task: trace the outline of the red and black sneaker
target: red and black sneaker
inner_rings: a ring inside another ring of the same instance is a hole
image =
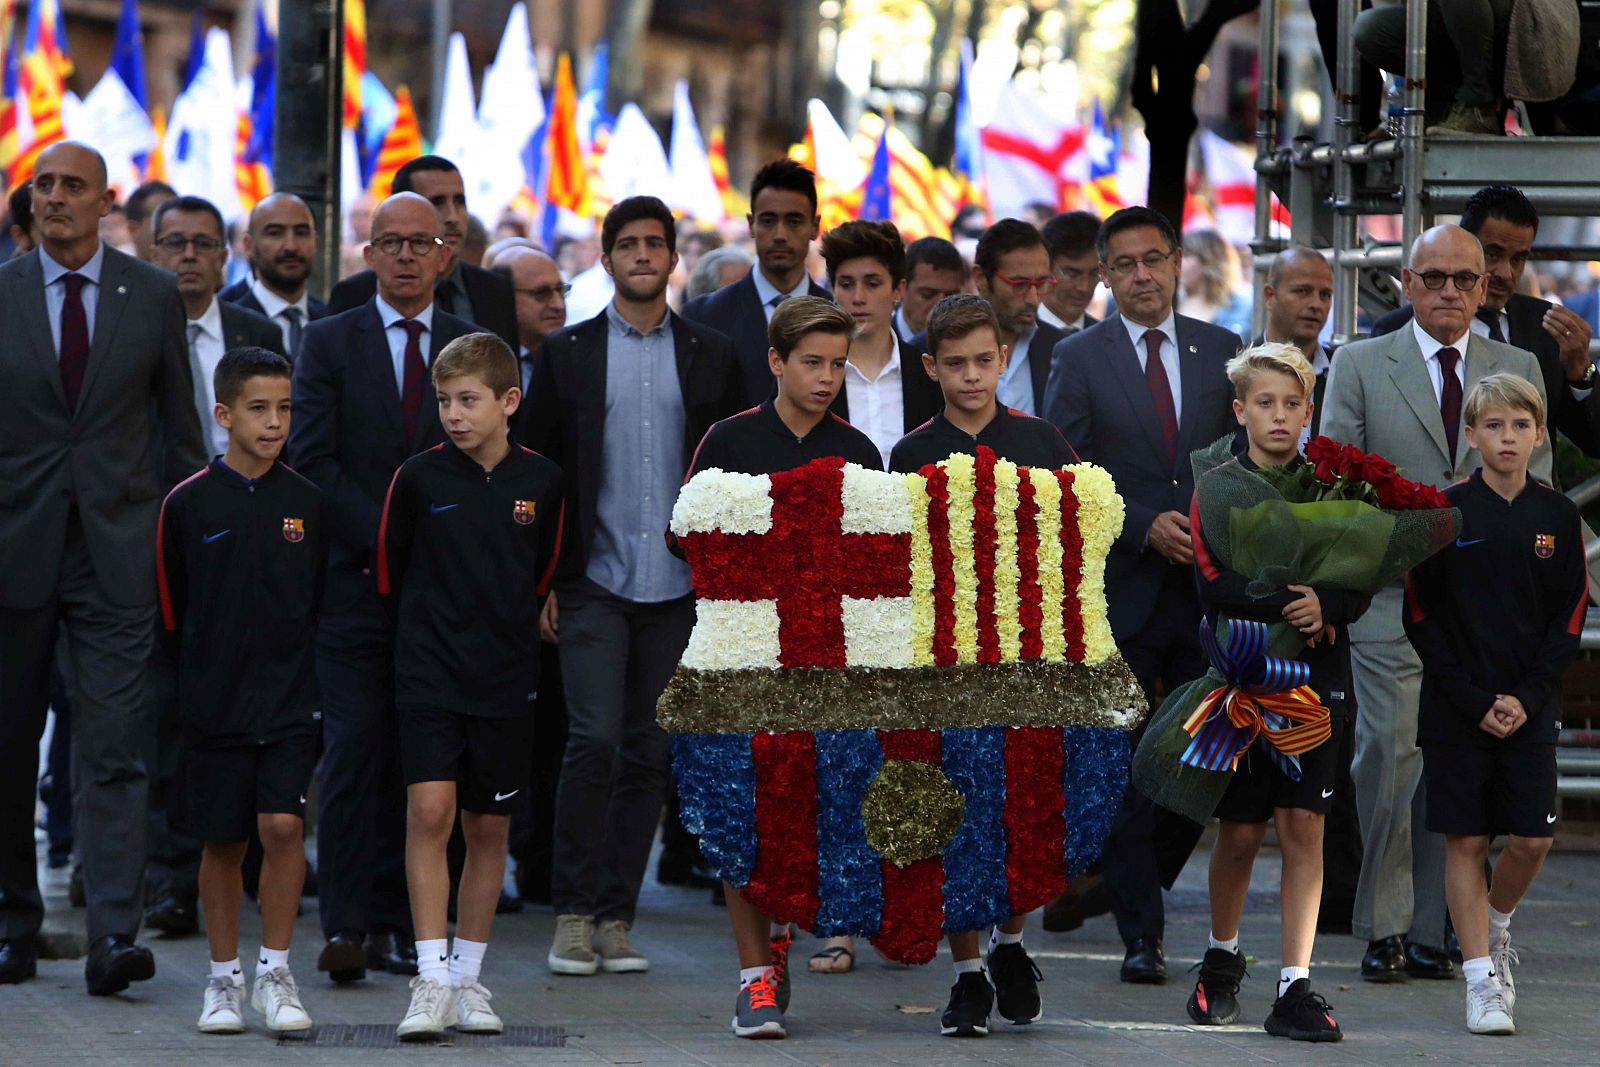
[[[776,990],[776,1001],[780,1012],[786,1014],[790,998],[790,985],[788,963],[789,950],[792,944],[792,928],[786,928],[784,933],[778,937],[771,937],[769,943],[769,965],[773,973],[773,980]]]
[[[1295,1040],[1317,1042],[1335,1042],[1342,1039],[1342,1032],[1332,1013],[1331,1006],[1319,995],[1312,992],[1307,978],[1300,978],[1293,982],[1285,993],[1276,1000],[1271,1013],[1265,1021],[1264,1028],[1270,1034]]]
[[[1209,948],[1198,967],[1200,973],[1195,988],[1187,1002],[1187,1011],[1190,1018],[1198,1025],[1226,1025],[1236,1021],[1240,1013],[1237,995],[1246,972],[1245,961],[1241,953],[1215,948]]]

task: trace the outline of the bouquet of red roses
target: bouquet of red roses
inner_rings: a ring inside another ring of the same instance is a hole
[[[1289,502],[1304,503],[1325,500],[1357,500],[1388,510],[1420,510],[1450,508],[1450,504],[1442,492],[1432,486],[1404,479],[1391,462],[1379,455],[1364,453],[1350,445],[1342,445],[1326,437],[1319,436],[1308,443],[1305,450],[1306,462],[1291,468],[1264,469],[1260,473],[1279,489],[1280,494]]]

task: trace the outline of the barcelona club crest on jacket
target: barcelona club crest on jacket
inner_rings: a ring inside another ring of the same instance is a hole
[[[294,518],[284,517],[283,522],[283,536],[288,542],[297,543],[303,541],[305,534],[304,518]]]
[[[1536,534],[1534,542],[1534,552],[1540,559],[1547,559],[1552,557],[1555,550],[1556,540],[1554,534]]]
[[[514,500],[513,517],[516,524],[525,525],[533,523],[535,519],[536,509],[536,501],[528,500]]]

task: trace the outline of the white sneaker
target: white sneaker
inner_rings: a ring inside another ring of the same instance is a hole
[[[1494,975],[1499,981],[1508,1011],[1514,1011],[1516,1000],[1516,994],[1512,972],[1512,965],[1521,963],[1518,954],[1510,945],[1509,929],[1506,929],[1500,937],[1490,939],[1489,953]]]
[[[492,994],[476,979],[463,979],[461,985],[456,987],[455,994],[457,1020],[454,1028],[465,1033],[502,1033],[504,1028],[503,1021],[489,1005]]]
[[[625,973],[646,972],[649,968],[649,959],[632,947],[629,937],[630,923],[620,920],[608,920],[599,922],[596,933],[601,968],[608,973]]]
[[[1511,1010],[1507,1003],[1500,983],[1492,976],[1468,985],[1466,996],[1468,1030],[1472,1033],[1483,1035],[1510,1035],[1516,1033]]]
[[[593,917],[588,915],[562,914],[557,917],[557,925],[552,946],[547,957],[547,964],[554,974],[586,976],[595,974],[599,968],[599,961],[591,944],[595,930]]]
[[[313,1022],[302,1006],[295,979],[286,965],[257,975],[251,1005],[264,1016],[267,1028],[276,1033],[297,1032],[310,1029]]]
[[[442,1037],[444,1030],[456,1024],[456,999],[453,987],[419,975],[409,980],[412,996],[408,1010],[396,1031],[397,1039],[409,1041]]]
[[[212,977],[208,982],[204,995],[202,1012],[198,1020],[198,1028],[202,1033],[221,1034],[236,1034],[244,1032],[245,1028],[242,1015],[243,988],[227,977]]]

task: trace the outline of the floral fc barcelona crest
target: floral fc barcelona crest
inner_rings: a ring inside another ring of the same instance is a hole
[[[1536,534],[1534,541],[1534,552],[1539,558],[1546,559],[1553,557],[1556,541],[1554,534]]]
[[[286,541],[297,543],[302,541],[305,536],[304,520],[300,518],[291,518],[285,517],[283,521],[283,535]]]
[[[523,525],[531,524],[534,520],[536,512],[536,502],[528,500],[515,500],[513,508],[513,516],[515,523]]]

